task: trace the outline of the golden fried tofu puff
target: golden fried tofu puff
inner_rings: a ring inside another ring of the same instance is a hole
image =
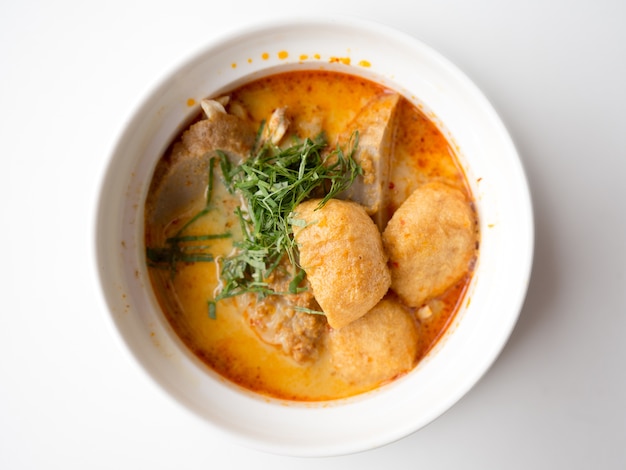
[[[299,248],[300,264],[305,271],[315,298],[325,314],[329,325],[337,330],[361,317],[377,304],[390,287],[391,279],[380,233],[373,221],[362,206],[354,202],[332,199],[319,208],[320,200],[315,199],[304,202],[297,206],[294,212],[294,218],[301,220],[304,227],[294,227],[295,239]]]
[[[409,371],[414,367],[417,353],[418,335],[416,324],[409,312],[397,301],[385,298],[364,316],[341,329],[330,331],[328,339],[328,346],[335,371],[348,382],[365,387],[380,384],[391,380]]]
[[[477,226],[476,215],[465,196],[460,190],[439,182],[432,182],[421,186],[413,192],[394,214],[383,233],[383,243],[389,258],[392,281],[392,288],[405,304],[412,307],[419,307],[427,300],[443,293],[467,273],[476,254],[477,244]]]

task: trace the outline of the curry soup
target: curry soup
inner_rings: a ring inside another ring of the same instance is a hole
[[[224,169],[215,161],[205,162],[210,158],[204,147],[193,156],[195,142],[190,139],[194,132],[204,139],[213,129],[181,134],[162,158],[156,170],[146,204],[145,241],[153,289],[167,319],[176,333],[189,349],[209,367],[227,379],[247,389],[274,398],[302,401],[332,400],[360,394],[407,373],[406,367],[382,379],[354,379],[341,373],[330,351],[329,341],[333,341],[333,331],[322,315],[297,309],[286,300],[257,300],[256,295],[233,296],[214,302],[224,285],[221,275],[224,260],[233,254],[244,235],[240,208],[246,209],[239,194],[228,189],[224,181]],[[210,121],[213,108],[219,117],[231,114],[245,124],[242,152],[248,151],[250,128],[254,134],[279,109],[287,110],[288,124],[285,136],[275,144],[284,147],[293,142],[323,134],[330,150],[349,132],[361,113],[375,98],[393,92],[361,77],[329,71],[294,71],[261,78],[230,91],[227,98],[211,102],[205,110]],[[399,96],[386,130],[391,136],[391,144],[384,158],[389,172],[385,175],[383,205],[377,209],[385,224],[417,188],[431,181],[443,182],[461,193],[471,207],[472,196],[452,146],[433,122],[405,97]],[[462,300],[471,276],[474,254],[462,276],[421,306],[406,305],[393,288],[385,289],[384,298],[400,305],[416,331],[411,368],[423,358],[448,328]],[[182,177],[176,167],[182,160],[190,173],[212,174],[202,179],[203,191],[180,197],[182,206],[162,210],[157,207],[175,198],[176,187],[195,187],[198,174]],[[175,256],[164,266],[155,250],[173,246],[170,241],[178,236]],[[221,128],[229,141],[239,138],[239,132],[227,123]],[[364,146],[369,145],[367,129],[360,129]],[[297,334],[308,335],[305,342],[298,341]],[[287,309],[278,320],[275,314],[281,309]],[[294,324],[294,310],[302,319]],[[206,163],[194,168],[199,158]],[[314,289],[310,301],[316,306]]]

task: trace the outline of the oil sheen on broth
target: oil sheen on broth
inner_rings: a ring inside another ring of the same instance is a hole
[[[296,71],[273,75],[247,83],[225,94],[229,99],[212,103],[222,119],[225,112],[248,124],[241,133],[228,122],[215,128],[225,135],[206,137],[208,130],[199,130],[179,135],[157,166],[146,204],[145,247],[160,247],[205,206],[206,188],[178,197],[176,188],[193,188],[199,173],[206,174],[206,166],[196,164],[199,159],[206,161],[207,148],[198,148],[198,141],[210,137],[220,146],[237,139],[245,143],[230,152],[246,152],[251,145],[250,135],[279,110],[284,110],[290,121],[283,141],[288,143],[292,136],[313,138],[323,130],[330,149],[358,127],[364,146],[384,152],[382,164],[390,169],[384,176],[383,195],[375,193],[377,207],[369,211],[367,223],[377,227],[374,237],[380,240],[390,281],[377,307],[346,327],[332,328],[323,316],[300,312],[297,323],[289,314],[278,319],[272,316],[281,307],[271,301],[255,305],[255,296],[219,300],[214,319],[208,313],[208,305],[220,288],[220,259],[232,253],[233,243],[241,238],[240,222],[235,212],[241,200],[222,185],[218,166],[213,179],[210,210],[185,229],[185,235],[232,233],[232,237],[201,242],[216,261],[177,261],[175,271],[151,266],[149,270],[153,289],[168,321],[182,341],[201,361],[225,378],[249,390],[280,399],[310,401],[339,399],[368,391],[407,373],[429,352],[453,320],[468,285],[478,250],[477,220],[466,178],[448,141],[433,122],[406,98],[399,96],[390,104],[382,104],[381,97],[388,101],[394,92],[360,77],[329,71]],[[416,295],[430,283],[418,280],[418,275],[441,277],[422,295]],[[451,231],[462,234],[453,240],[431,240]],[[419,266],[413,270],[412,252],[418,251],[431,258],[414,260]],[[437,248],[446,251],[438,258],[430,253]],[[331,224],[339,217],[330,212],[328,219]],[[178,200],[178,206],[166,207],[172,199]],[[368,194],[360,206],[371,203]],[[379,124],[385,128],[379,132],[372,128]],[[442,214],[453,214],[446,220],[440,220]],[[341,263],[341,257],[331,257],[334,263]],[[353,270],[345,268],[346,276],[351,277]],[[302,342],[297,335],[310,335]],[[336,271],[341,275],[345,271],[340,265]],[[323,219],[314,211],[312,219]],[[286,332],[283,323],[291,322]]]

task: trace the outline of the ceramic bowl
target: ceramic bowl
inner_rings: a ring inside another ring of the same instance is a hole
[[[530,196],[523,168],[509,134],[487,99],[460,70],[435,51],[410,36],[382,25],[349,18],[284,19],[248,27],[208,44],[169,73],[140,103],[114,148],[102,182],[94,234],[98,276],[114,330],[137,363],[167,393],[217,430],[243,445],[278,454],[300,456],[326,456],[352,453],[381,446],[413,433],[440,416],[473,387],[499,355],[514,326],[525,297],[531,269],[533,244],[533,222]],[[167,323],[152,292],[145,264],[143,240],[143,205],[156,162],[181,127],[199,109],[193,103],[254,77],[281,71],[307,68],[337,70],[363,76],[396,90],[422,106],[454,145],[476,198],[481,227],[481,249],[473,281],[455,321],[441,341],[411,373],[372,392],[344,400],[320,403],[291,403],[254,395],[224,380],[205,367],[184,348]]]

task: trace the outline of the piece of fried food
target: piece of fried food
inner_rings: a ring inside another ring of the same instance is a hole
[[[348,124],[346,129],[339,137],[339,143],[344,147],[348,147],[355,129],[359,130],[358,144],[352,157],[359,163],[364,173],[358,176],[350,187],[337,198],[350,200],[360,203],[373,218],[382,231],[388,220],[386,208],[390,169],[390,160],[393,144],[393,136],[396,128],[395,121],[396,110],[400,99],[400,94],[385,92],[373,98],[370,102],[366,104],[353,121]]]
[[[408,306],[419,307],[428,299],[441,294],[456,282],[469,270],[471,262],[476,256],[477,239],[476,216],[465,196],[461,191],[439,182],[426,183],[414,191],[395,213],[389,222],[383,234],[383,242],[389,258],[392,280],[392,288]]]
[[[401,304],[391,299],[383,299],[374,308],[361,318],[339,330],[333,330],[329,333],[328,346],[332,362],[339,375],[349,382],[367,387],[383,383],[411,370],[415,364],[418,344],[418,333],[414,320]]]
[[[313,199],[296,206],[293,218],[302,220],[307,226],[294,228],[295,239],[299,246],[300,264],[306,273],[316,300],[326,315],[329,325],[333,328],[341,328],[364,315],[381,299],[390,287],[391,279],[379,231],[362,206],[354,202],[332,199],[319,209],[320,199]]]

